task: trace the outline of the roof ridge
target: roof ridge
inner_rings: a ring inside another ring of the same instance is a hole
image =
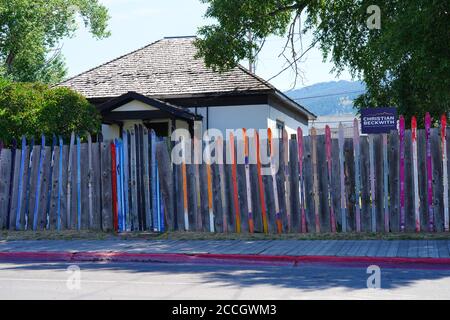
[[[135,53],[145,49],[159,42],[164,40],[164,38],[155,41],[137,49],[127,53],[108,61],[97,66],[82,72],[71,77],[61,82],[56,85],[57,86],[61,85],[74,79],[85,74],[100,68],[104,66],[114,62],[118,60],[131,55]]]

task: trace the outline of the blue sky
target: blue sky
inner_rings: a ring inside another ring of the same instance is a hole
[[[75,75],[167,36],[177,36],[196,35],[197,28],[209,22],[202,17],[207,7],[198,0],[100,0],[109,10],[111,18],[109,28],[112,33],[111,37],[101,40],[94,40],[80,22],[80,29],[73,38],[63,40],[63,51],[69,71],[69,76]],[[312,49],[302,61],[301,66],[303,73],[303,81],[298,82],[296,86],[298,88],[321,82],[341,79],[351,80],[350,76],[346,71],[338,78],[330,72],[332,64],[323,62],[321,53],[316,49]],[[278,57],[284,44],[284,38],[271,37],[267,41],[263,50],[259,56],[256,73],[267,80],[278,73],[283,67],[285,60]],[[270,81],[281,90],[292,89],[294,77],[293,73],[288,71]],[[308,46],[310,39],[308,34],[303,40],[304,47]]]

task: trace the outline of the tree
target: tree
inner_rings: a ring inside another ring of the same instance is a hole
[[[65,64],[61,51],[60,41],[66,37],[71,37],[77,29],[76,19],[81,18],[85,26],[89,28],[92,35],[99,39],[110,36],[106,26],[109,18],[107,9],[96,0],[0,0],[0,74],[14,81],[28,82],[39,81],[46,83],[56,83],[61,81],[66,74]]]
[[[450,112],[450,2],[438,0],[377,0],[376,4],[380,10],[381,28],[371,28],[373,16],[378,12],[372,11],[374,0],[342,0],[338,1],[306,0],[201,0],[209,5],[206,17],[215,19],[216,23],[200,28],[199,32],[200,38],[197,42],[198,56],[204,58],[207,65],[219,71],[224,71],[234,67],[241,59],[252,59],[264,44],[264,39],[271,35],[286,35],[286,45],[281,49],[288,62],[288,68],[292,68],[299,73],[299,62],[303,54],[315,45],[319,46],[325,59],[331,58],[337,75],[347,67],[353,76],[364,81],[367,86],[367,93],[355,100],[358,108],[382,106],[395,106],[408,118],[415,114],[421,119],[426,111],[430,111],[437,120],[441,112]],[[309,31],[313,32],[313,41],[303,50],[299,49],[297,38]],[[304,17],[304,24],[300,26],[301,17]]]
[[[86,132],[95,133],[99,132],[101,123],[100,116],[95,107],[90,104],[83,96],[70,89],[62,87],[51,88],[46,85],[38,83],[16,83],[0,78],[0,140],[10,142],[14,138],[19,138],[23,135],[30,137],[37,137],[43,134],[50,136],[53,134],[60,135],[67,139],[73,130],[83,136]]]

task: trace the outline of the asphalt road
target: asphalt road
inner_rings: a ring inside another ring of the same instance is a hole
[[[0,299],[180,299],[184,300],[203,299],[346,299],[450,299],[450,270],[420,270],[397,268],[381,268],[381,289],[367,289],[368,276],[366,266],[352,267],[325,265],[285,266],[232,266],[141,263],[85,263],[72,266],[67,263],[0,263]]]

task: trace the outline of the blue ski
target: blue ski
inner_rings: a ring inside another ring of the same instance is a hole
[[[35,201],[33,215],[33,231],[37,231],[38,219],[39,207],[40,203],[41,183],[41,179],[43,167],[43,164],[45,160],[45,137],[43,134],[41,137],[41,144],[39,162],[37,174],[36,188],[35,195]]]
[[[61,230],[61,198],[63,190],[62,178],[63,154],[63,140],[61,136],[59,138],[59,157],[58,178],[58,187],[57,208],[57,231]]]
[[[22,200],[23,184],[23,180],[25,164],[25,160],[27,152],[26,139],[24,135],[22,138],[21,158],[19,171],[18,186],[18,194],[16,216],[15,230],[20,230],[21,228],[21,214]]]
[[[55,154],[55,148],[57,140],[55,135],[53,135],[51,150],[51,158],[49,174],[48,187],[47,199],[46,212],[46,230],[50,229],[50,208],[52,191],[53,183],[52,179],[53,175],[54,166]]]
[[[6,224],[6,228],[9,230],[11,227],[10,215],[12,200],[12,196],[13,184],[15,167],[16,151],[17,147],[17,143],[16,139],[13,139],[12,142],[11,157],[11,161],[10,180],[8,195],[7,219]]]
[[[26,188],[25,209],[25,216],[24,214],[25,220],[25,230],[29,229],[28,228],[29,214],[29,205],[30,193],[31,173],[33,159],[34,139],[34,138],[31,139],[30,148],[30,153],[28,169],[27,181]]]
[[[81,155],[80,157],[81,151],[81,143],[80,138],[77,134],[76,138],[77,144],[77,197],[77,229],[80,230],[81,228]]]

